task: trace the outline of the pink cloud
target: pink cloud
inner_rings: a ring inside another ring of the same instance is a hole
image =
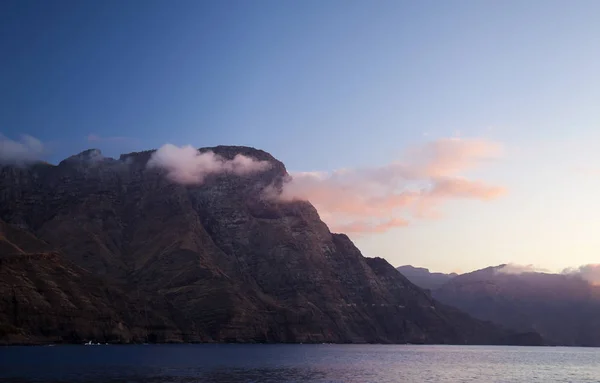
[[[344,169],[331,172],[300,172],[291,174],[292,179],[284,185],[283,191],[279,197],[283,200],[308,200],[316,207],[323,219],[332,229],[350,233],[378,233],[409,224],[409,218],[439,218],[438,207],[445,201],[453,199],[471,199],[489,201],[502,195],[507,191],[502,187],[488,184],[479,180],[472,180],[465,177],[463,173],[500,156],[501,148],[499,144],[483,140],[473,139],[452,138],[438,140],[419,147],[408,150],[403,160],[378,167],[354,169]]]
[[[408,152],[413,159],[413,163],[423,171],[427,175],[433,177],[446,177],[450,175],[455,175],[478,166],[481,162],[488,161],[496,158],[502,153],[502,148],[500,144],[486,140],[478,139],[447,138],[437,140],[429,143],[421,147]],[[417,165],[421,162],[421,166]]]
[[[443,197],[447,196],[455,198],[468,198],[484,200],[489,200],[494,199],[506,193],[506,189],[504,187],[488,185],[480,181],[473,181],[463,178],[447,178],[445,179],[437,179],[431,191],[431,195],[436,196]]]
[[[387,231],[393,228],[407,226],[410,222],[406,220],[401,218],[395,218],[385,221],[377,223],[372,223],[368,221],[358,221],[332,226],[331,230],[335,232],[340,232],[348,234],[382,233]]]

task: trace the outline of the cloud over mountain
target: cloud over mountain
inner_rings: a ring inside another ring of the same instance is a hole
[[[26,163],[38,160],[40,159],[44,152],[44,146],[41,141],[36,138],[29,135],[21,135],[19,140],[13,140],[5,136],[0,133],[0,163],[6,163],[13,164]]]
[[[549,273],[549,270],[537,267],[533,264],[523,265],[513,263],[509,263],[497,269],[497,272],[505,274],[512,274],[535,273]]]
[[[464,177],[464,173],[498,156],[501,152],[501,147],[496,143],[479,139],[450,138],[437,140],[407,151],[401,161],[370,168],[342,169],[331,172],[299,172],[291,174],[292,178],[285,186],[280,197],[284,200],[308,200],[315,205],[324,220],[331,226],[332,230],[358,234],[376,232],[384,232],[395,227],[406,226],[412,218],[434,217],[439,215],[438,206],[445,201],[452,199],[473,199],[487,201],[501,196],[506,190],[502,187]]]
[[[598,264],[589,264],[580,266],[577,268],[568,268],[562,271],[564,274],[575,275],[579,275],[583,279],[595,285],[600,285],[600,263]]]
[[[152,154],[147,166],[150,168],[161,168],[166,170],[169,178],[174,181],[183,184],[202,184],[207,176],[212,174],[227,173],[238,175],[244,175],[266,170],[272,165],[267,161],[258,161],[252,158],[238,154],[231,160],[226,159],[210,151],[201,153],[195,148],[191,146],[186,146],[180,147],[170,144],[165,144]]]
[[[588,264],[577,267],[572,267],[566,268],[560,273],[564,275],[578,276],[582,279],[596,285],[600,285],[600,264]],[[509,263],[497,269],[497,272],[507,274],[539,273],[545,273],[554,274],[550,270],[538,267],[532,264],[526,265],[517,264],[513,263]]]

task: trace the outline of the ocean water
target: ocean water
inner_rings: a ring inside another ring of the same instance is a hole
[[[90,383],[94,382],[127,383],[189,383],[193,382],[216,383],[345,382],[349,383],[440,382],[600,382],[600,349],[588,348],[473,346],[357,345],[223,345],[167,345],[0,347],[0,382],[23,383],[35,382],[52,383],[59,382]]]

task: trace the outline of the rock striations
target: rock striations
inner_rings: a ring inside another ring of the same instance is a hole
[[[279,189],[288,176],[283,164],[266,152],[246,147],[221,146],[207,149],[229,160],[240,154],[271,163],[269,170],[245,175],[211,174],[199,185],[181,185],[170,180],[162,169],[146,167],[153,151],[123,155],[117,160],[103,157],[98,150],[90,150],[62,161],[59,165],[37,164],[26,167],[6,166],[0,168],[0,343],[14,343],[104,341],[113,342],[345,342],[495,344],[541,342],[536,334],[519,335],[478,320],[433,300],[429,294],[412,284],[383,259],[365,259],[345,234],[332,234],[308,201],[282,202],[266,197],[264,188]]]

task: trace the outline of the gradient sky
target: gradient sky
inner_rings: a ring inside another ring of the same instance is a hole
[[[258,1],[45,1],[0,1],[0,133],[15,141],[24,133],[43,141],[46,159],[54,162],[93,146],[110,155],[158,147],[164,144],[207,146],[222,144],[250,145],[266,150],[284,162],[290,171],[325,171],[382,166],[398,159],[407,150],[447,137],[477,138],[503,145],[503,154],[468,173],[477,180],[506,188],[507,194],[488,201],[461,199],[444,201],[440,217],[411,220],[410,224],[381,233],[351,236],[366,256],[382,256],[395,265],[412,264],[440,271],[466,271],[502,263],[532,264],[552,270],[600,261],[600,59],[600,1],[352,1],[346,0]]]

